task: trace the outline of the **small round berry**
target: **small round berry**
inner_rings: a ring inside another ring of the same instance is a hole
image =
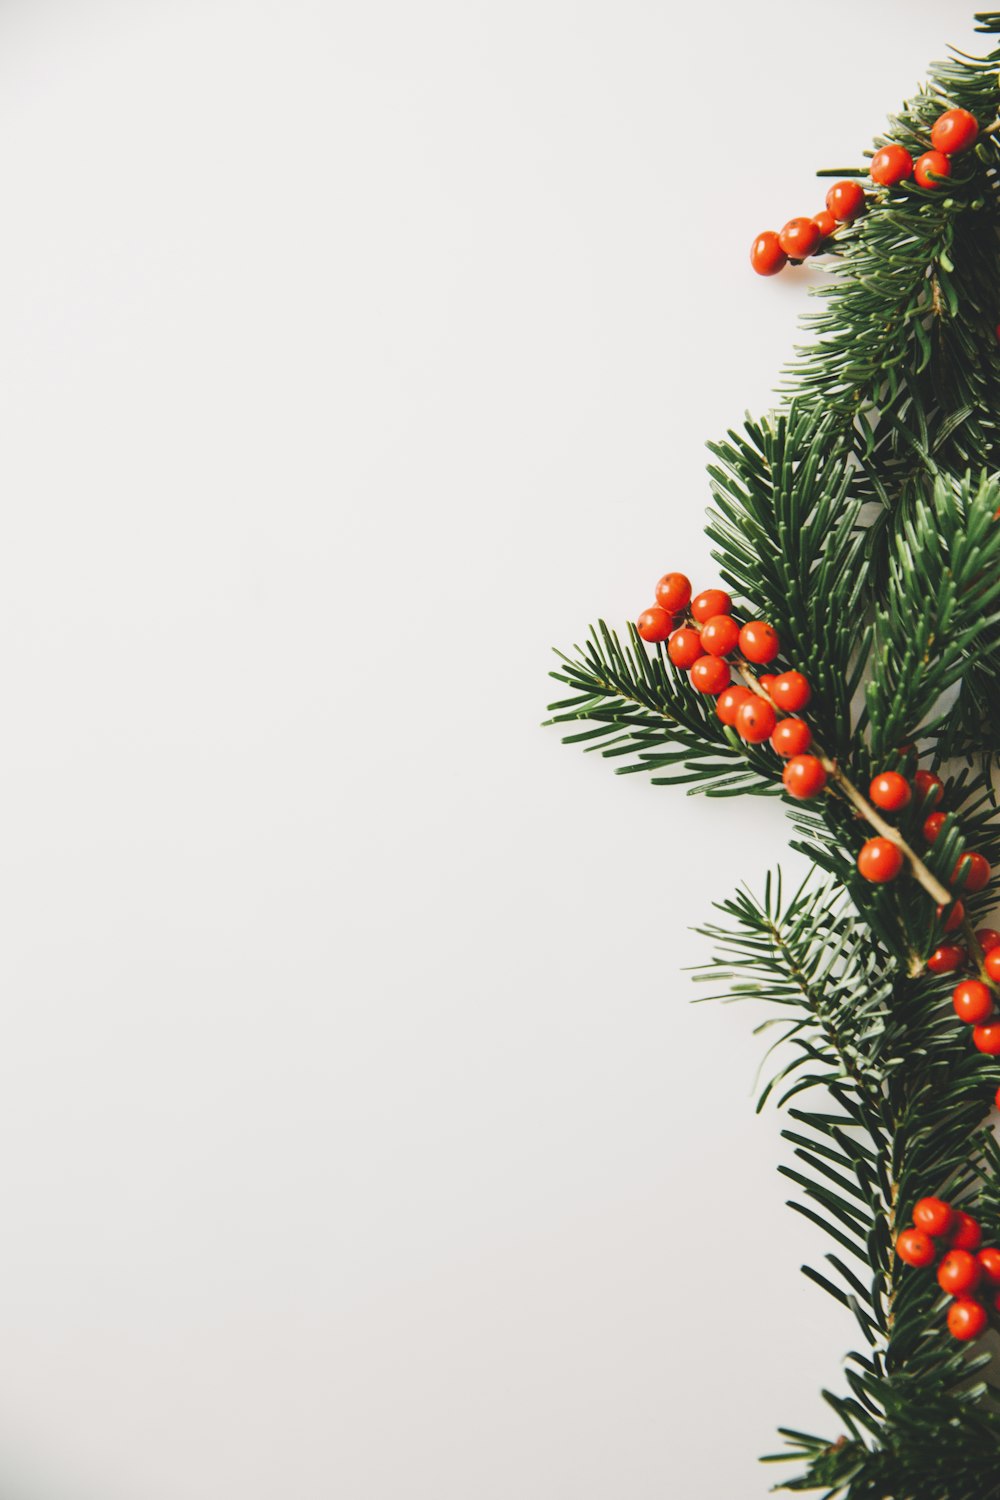
[[[719,695],[716,705],[716,715],[722,723],[730,727],[735,726],[737,712],[740,706],[755,696],[750,689],[741,685],[733,685],[728,687]]]
[[[829,210],[825,209],[813,216],[813,222],[823,240],[830,238],[836,232],[837,222],[833,214]]]
[[[909,153],[901,146],[896,143],[882,148],[873,156],[870,167],[870,174],[872,181],[881,186],[891,186],[909,178],[913,171],[913,162]]]
[[[870,797],[872,802],[881,809],[888,811],[897,811],[905,807],[910,801],[912,795],[910,785],[903,776],[896,772],[890,771],[881,774],[873,779],[870,785]]]
[[[992,948],[984,955],[984,967],[989,978],[995,982],[1000,983],[1000,949]]]
[[[804,753],[809,748],[812,738],[809,726],[801,719],[791,717],[780,720],[776,725],[771,738],[771,746],[783,759]]]
[[[640,615],[636,625],[637,632],[643,640],[652,643],[661,642],[667,639],[671,633],[674,623],[673,616],[659,606],[654,604]]]
[[[967,110],[960,108],[955,108],[947,111],[938,117],[931,129],[931,143],[936,151],[953,155],[960,153],[973,144],[978,134],[978,124],[974,116]]]
[[[700,634],[701,643],[704,651],[715,656],[726,656],[734,650],[739,640],[740,629],[736,621],[729,614],[719,614],[709,618],[702,627]]]
[[[984,1280],[990,1285],[994,1287],[1000,1286],[1000,1249],[993,1247],[985,1247],[979,1251],[977,1256],[983,1275]]]
[[[780,650],[779,638],[773,627],[765,621],[748,621],[739,632],[739,645],[742,654],[747,661],[759,665],[766,665],[776,658]]]
[[[776,674],[761,674],[758,679],[759,686],[770,696],[774,685],[778,679]]]
[[[945,179],[951,176],[951,162],[941,151],[932,150],[921,155],[914,163],[913,171],[915,180],[920,187],[930,190],[939,189],[942,185],[940,179]]]
[[[926,969],[935,974],[941,974],[953,972],[961,968],[966,959],[966,952],[961,946],[945,944],[938,947],[928,958],[926,962]]]
[[[695,621],[699,624],[704,624],[713,617],[719,615],[727,615],[731,613],[732,601],[727,593],[719,589],[708,589],[696,595],[691,604],[691,613]]]
[[[781,248],[777,233],[769,230],[758,235],[752,243],[750,255],[751,266],[756,273],[763,276],[770,276],[776,274],[786,265],[788,257]]]
[[[1000,1087],[998,1087],[995,1094],[994,1099],[994,1107],[1000,1110]]]
[[[992,993],[986,984],[978,980],[972,979],[959,983],[953,993],[953,1007],[959,1018],[967,1024],[975,1025],[984,1021],[993,1013],[993,1000]]]
[[[923,823],[922,830],[925,841],[930,844],[934,843],[944,824],[947,814],[937,811],[929,814]]]
[[[939,906],[937,910],[937,917],[944,920],[943,931],[948,934],[958,930],[962,925],[965,919],[965,912],[964,903],[960,900],[956,900],[947,908]]]
[[[936,774],[925,770],[917,770],[913,778],[914,789],[921,801],[932,807],[940,803],[944,793],[944,783]]]
[[[857,181],[847,179],[836,182],[827,192],[825,200],[827,209],[833,218],[840,222],[850,222],[862,212],[865,206],[865,194]]]
[[[965,1342],[978,1338],[988,1327],[988,1316],[984,1307],[973,1298],[963,1297],[954,1301],[948,1309],[947,1318],[947,1326],[954,1339]]]
[[[934,1238],[947,1234],[954,1222],[955,1215],[951,1205],[937,1197],[930,1196],[918,1200],[913,1209],[913,1221],[915,1226]]]
[[[819,230],[810,218],[797,217],[788,221],[778,235],[779,247],[786,256],[799,260],[806,258],[816,250],[821,238]]]
[[[954,883],[964,878],[963,888],[966,892],[973,893],[980,891],[989,883],[992,868],[982,855],[974,852],[965,852],[958,860],[952,873],[951,879]]]
[[[949,1245],[950,1249],[977,1254],[982,1244],[982,1230],[977,1220],[967,1212],[956,1209],[954,1226],[949,1236]]]
[[[936,1253],[936,1248],[932,1239],[922,1230],[911,1228],[903,1231],[896,1240],[896,1250],[901,1260],[908,1265],[915,1267],[925,1267],[933,1263]]]
[[[776,706],[786,713],[796,713],[807,705],[811,697],[811,690],[807,679],[799,672],[793,670],[779,674],[770,688],[770,695]]]
[[[995,929],[985,927],[976,930],[975,937],[984,955],[988,955],[992,950],[1000,945],[1000,933]]]
[[[713,695],[720,693],[728,686],[731,680],[730,670],[726,662],[717,657],[705,654],[698,658],[693,664],[690,670],[690,682],[700,692]]]
[[[937,1275],[938,1284],[944,1292],[957,1296],[974,1291],[981,1281],[982,1271],[976,1258],[969,1252],[958,1248],[947,1251],[938,1268]]]
[[[691,598],[692,587],[688,578],[681,573],[675,572],[663,575],[656,586],[655,594],[657,605],[673,614],[679,614],[685,609]]]
[[[785,789],[795,800],[808,800],[819,794],[823,789],[827,780],[827,774],[820,761],[814,756],[807,754],[798,754],[788,760],[783,771],[782,778]]]
[[[737,713],[735,727],[738,734],[748,743],[761,743],[769,738],[774,729],[776,720],[775,710],[767,700],[753,693],[749,700],[742,704]]]
[[[684,670],[689,669],[702,654],[699,632],[689,627],[681,627],[670,636],[667,649],[668,657],[675,666]]]
[[[876,837],[866,841],[860,850],[857,861],[857,868],[864,878],[875,883],[886,883],[895,879],[903,869],[904,857],[899,847],[895,843],[884,837]]]
[[[1000,1021],[975,1026],[973,1032],[973,1042],[975,1047],[986,1056],[1000,1056]]]

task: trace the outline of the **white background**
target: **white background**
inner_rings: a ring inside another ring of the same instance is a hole
[[[689,929],[742,880],[759,889],[788,832],[777,804],[710,802],[624,778],[541,730],[552,644],[570,645],[600,613],[618,624],[643,607],[667,567],[715,582],[703,534],[705,440],[767,404],[805,300],[806,271],[759,281],[746,264],[752,235],[823,203],[814,168],[852,163],[948,40],[976,49],[966,6],[940,4],[655,3],[135,0],[130,4],[5,0],[0,10],[0,430],[3,827],[0,839],[0,1490],[105,1500],[755,1500],[777,1475],[756,1465],[779,1423],[837,1434],[818,1394],[854,1341],[853,1323],[797,1273],[826,1243],[784,1206],[777,1119],[751,1112],[759,1046],[740,1008],[693,1006],[689,967],[709,954]]]

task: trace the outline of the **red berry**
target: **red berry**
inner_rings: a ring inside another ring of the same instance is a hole
[[[922,828],[923,835],[926,842],[933,843],[936,839],[946,819],[946,813],[938,811],[930,813],[924,821]]]
[[[817,795],[826,784],[827,774],[820,761],[814,756],[806,754],[798,754],[788,760],[784,768],[782,778],[786,791],[797,800],[808,800]]]
[[[926,189],[933,190],[939,188],[942,184],[938,179],[948,178],[951,174],[951,162],[941,151],[932,150],[921,155],[914,163],[914,178],[918,185]]]
[[[983,889],[990,880],[991,868],[986,859],[979,853],[968,852],[960,856],[951,875],[952,882],[957,882],[964,876],[964,891],[974,893]]]
[[[961,968],[966,959],[966,953],[962,947],[955,945],[942,945],[935,950],[926,961],[926,966],[929,971],[936,974],[953,972]]]
[[[947,111],[937,118],[931,130],[931,144],[937,151],[951,155],[958,154],[973,144],[978,134],[978,125],[974,116],[967,109],[955,108]]]
[[[681,573],[674,572],[664,575],[658,582],[655,590],[656,602],[670,613],[678,614],[684,610],[690,601],[692,589],[689,579]]]
[[[984,962],[984,967],[990,979],[1000,984],[1000,949],[992,948],[985,953]]]
[[[992,993],[987,985],[978,980],[972,979],[959,983],[953,992],[953,1007],[960,1020],[968,1024],[975,1025],[984,1021],[993,1013],[993,1000]]]
[[[975,937],[983,953],[987,955],[995,948],[1000,945],[1000,932],[991,928],[986,927],[976,930]]]
[[[768,230],[758,235],[752,243],[750,257],[752,267],[757,274],[770,276],[780,271],[787,263],[787,256],[781,248],[778,235],[773,231]]]
[[[771,625],[762,621],[748,621],[739,632],[739,644],[741,652],[746,660],[755,664],[768,664],[779,654],[780,646],[778,635]]]
[[[774,683],[778,680],[776,674],[761,674],[758,679],[759,684],[770,697]]]
[[[870,799],[877,807],[889,811],[896,811],[905,807],[911,800],[911,788],[905,778],[897,772],[889,771],[881,774],[873,779],[870,785]]]
[[[977,1220],[965,1211],[956,1210],[954,1227],[949,1237],[949,1248],[972,1253],[978,1252],[982,1244],[982,1230]]]
[[[734,685],[725,689],[718,697],[716,707],[717,716],[723,724],[731,727],[735,725],[737,711],[741,705],[753,697],[751,690],[741,685]]]
[[[999,1086],[994,1097],[994,1106],[1000,1111],[1000,1088]]]
[[[870,174],[872,181],[881,186],[891,186],[910,177],[913,171],[913,162],[908,152],[897,143],[882,148],[873,156],[870,167]]]
[[[799,672],[792,670],[778,675],[771,686],[770,695],[776,706],[786,713],[795,713],[807,705],[811,697],[811,690],[807,679]]]
[[[810,728],[803,720],[793,717],[783,719],[777,723],[771,738],[772,747],[780,756],[787,758],[804,753],[809,747],[812,738]]]
[[[832,185],[825,196],[826,207],[834,219],[841,222],[849,222],[858,216],[865,208],[865,195],[858,182],[851,180],[842,180]]]
[[[663,641],[667,639],[673,628],[673,616],[659,606],[654,605],[643,612],[639,617],[636,627],[638,633],[643,640],[652,643]]]
[[[985,1281],[992,1286],[1000,1286],[1000,1249],[993,1247],[987,1247],[980,1250],[977,1256]]]
[[[735,727],[738,734],[749,743],[761,743],[769,738],[775,726],[776,719],[775,710],[769,702],[753,693],[749,700],[742,704],[737,713]]]
[[[944,1235],[951,1229],[955,1216],[951,1205],[937,1197],[930,1196],[918,1200],[913,1209],[913,1221],[915,1226],[934,1238]]]
[[[936,1248],[932,1239],[922,1230],[910,1228],[903,1231],[897,1238],[896,1249],[900,1259],[910,1266],[917,1267],[925,1267],[931,1264],[935,1258]]]
[[[962,925],[965,919],[965,910],[963,902],[957,900],[947,908],[939,906],[936,911],[938,919],[944,918],[943,931],[947,934],[958,930]]]
[[[948,1309],[947,1318],[947,1325],[954,1338],[961,1341],[969,1341],[978,1337],[985,1331],[988,1325],[988,1316],[984,1307],[972,1298],[963,1297],[954,1301]]]
[[[721,614],[710,617],[703,626],[700,635],[701,643],[705,652],[717,656],[726,656],[736,648],[740,634],[740,629],[735,620],[729,614]]]
[[[860,850],[857,861],[858,870],[865,879],[875,883],[885,883],[894,880],[902,870],[904,859],[902,852],[895,843],[884,837],[876,837],[866,841]]]
[[[833,235],[837,226],[837,222],[833,214],[825,209],[815,215],[812,221],[818,230],[822,239],[827,239]]]
[[[790,258],[801,260],[812,254],[818,246],[821,237],[818,229],[811,219],[804,217],[797,217],[788,221],[778,235],[778,244],[783,253]]]
[[[933,808],[940,802],[944,792],[944,785],[940,777],[933,773],[923,770],[918,770],[913,777],[914,788],[919,798]]]
[[[725,661],[712,655],[703,655],[694,662],[690,670],[690,682],[700,692],[714,695],[722,692],[725,687],[729,685],[731,679],[730,670]]]
[[[973,1042],[976,1049],[988,1056],[1000,1056],[1000,1021],[975,1026],[973,1032]]]
[[[700,624],[704,624],[713,617],[719,615],[727,615],[731,613],[732,603],[730,596],[722,590],[716,589],[708,589],[698,594],[691,603],[691,613],[695,621]]]
[[[681,627],[670,636],[667,653],[672,663],[680,669],[689,669],[702,654],[702,650],[699,633],[690,627]]]
[[[954,1296],[958,1296],[974,1291],[981,1281],[982,1272],[977,1259],[969,1252],[958,1248],[947,1251],[938,1268],[937,1279],[942,1290]]]

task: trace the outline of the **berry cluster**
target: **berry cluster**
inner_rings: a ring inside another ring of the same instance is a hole
[[[656,604],[644,611],[637,621],[637,632],[647,643],[667,642],[667,656],[676,667],[687,672],[692,686],[698,691],[716,697],[716,716],[750,745],[769,741],[773,750],[786,761],[782,779],[787,792],[797,800],[808,800],[824,789],[828,773],[819,757],[807,753],[813,737],[807,723],[796,715],[810,701],[811,687],[803,674],[794,670],[756,676],[751,668],[772,664],[780,652],[780,640],[772,625],[757,619],[739,625],[732,615],[732,598],[721,589],[707,589],[692,598],[692,584],[682,573],[667,573],[656,586]],[[737,654],[743,682],[756,681],[757,688],[733,683],[729,659]]]
[[[900,1233],[896,1241],[896,1253],[905,1264],[922,1269],[930,1267],[943,1251],[936,1273],[940,1288],[953,1298],[947,1313],[947,1327],[956,1340],[967,1341],[977,1338],[987,1329],[991,1314],[1000,1314],[1000,1247],[983,1247],[981,1226],[973,1216],[936,1197],[927,1197],[917,1201],[913,1211],[913,1225]]]
[[[777,273],[790,261],[797,263],[816,252],[835,232],[839,224],[849,223],[859,216],[866,204],[865,194],[856,181],[846,180],[834,184],[826,196],[826,209],[811,219],[801,217],[790,220],[779,233],[766,231],[756,237],[751,248],[751,265],[758,274],[769,276]],[[922,188],[935,191],[951,174],[951,158],[970,147],[978,137],[978,124],[972,113],[960,108],[945,111],[935,122],[930,131],[931,149],[914,159],[902,145],[891,144],[880,149],[872,158],[869,171],[873,185],[889,188],[911,178]]]

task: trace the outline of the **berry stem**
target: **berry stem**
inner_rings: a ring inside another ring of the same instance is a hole
[[[818,758],[827,774],[837,785],[845,797],[879,834],[898,847],[908,862],[914,876],[939,906],[950,906],[954,898],[952,894],[933,874],[896,829],[886,821],[850,780],[834,760],[826,754],[814,737],[813,745]],[[749,688],[777,708],[754,674],[741,662],[737,669]]]

